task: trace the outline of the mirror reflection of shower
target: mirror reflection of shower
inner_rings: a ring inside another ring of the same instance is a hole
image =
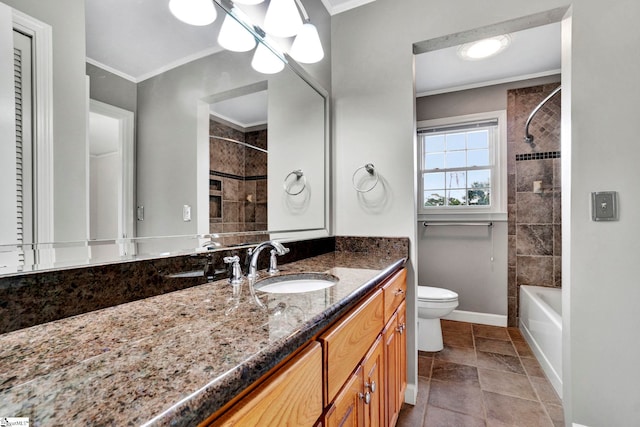
[[[238,232],[245,233],[266,231],[268,227],[267,214],[268,122],[268,90],[265,83],[257,88],[223,96],[210,104],[209,149],[209,233]],[[225,242],[231,244],[247,242],[253,238],[249,235],[238,237],[239,241]]]

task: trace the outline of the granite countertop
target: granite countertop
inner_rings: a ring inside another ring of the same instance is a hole
[[[405,258],[381,258],[359,253],[335,252],[283,265],[280,274],[307,271],[331,273],[340,280],[332,288],[299,294],[269,294],[258,292],[258,296],[267,308],[261,308],[250,295],[247,284],[241,286],[239,295],[234,296],[230,285],[223,280],[120,305],[0,335],[0,416],[30,417],[31,425],[192,425],[201,422],[298,348],[352,306],[387,275],[404,264]]]

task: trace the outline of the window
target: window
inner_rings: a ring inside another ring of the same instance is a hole
[[[420,122],[418,132],[419,156],[420,160],[419,169],[419,212],[424,214],[439,213],[504,212],[503,200],[504,182],[500,175],[503,161],[500,154],[505,151],[501,147],[504,143],[502,132],[506,115],[503,111],[491,113]]]

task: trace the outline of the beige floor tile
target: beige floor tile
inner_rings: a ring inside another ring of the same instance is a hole
[[[522,427],[551,427],[553,424],[542,406],[539,402],[483,391],[483,395],[487,417],[487,424],[496,421],[508,425]]]
[[[477,359],[475,350],[472,348],[457,347],[445,346],[445,348],[439,352],[434,355],[435,359],[439,360],[443,360],[455,363],[463,364],[473,366],[477,366]]]
[[[418,376],[421,377],[430,378],[431,374],[431,369],[433,361],[433,357],[428,357],[418,356]]]
[[[483,352],[479,351],[477,354],[477,366],[479,367],[520,374],[525,374],[525,371],[518,357],[495,353]]]
[[[485,424],[484,420],[467,415],[436,407],[428,406],[426,415],[423,426],[446,427],[484,427]]]
[[[476,350],[480,351],[516,356],[517,354],[515,349],[510,341],[504,341],[478,337],[475,341]]]
[[[478,374],[482,391],[489,391],[495,393],[531,400],[537,401],[537,396],[526,375],[496,371],[495,370],[479,368]]]
[[[545,374],[537,360],[532,358],[521,358],[522,365],[529,376],[534,377],[539,377],[546,378]]]
[[[515,347],[516,351],[520,357],[524,357],[531,358],[535,357],[533,353],[528,344],[524,341],[513,341],[514,349]]]
[[[534,377],[530,377],[530,381],[532,385],[536,391],[539,397],[540,401],[548,403],[555,405],[561,405],[562,402],[556,392],[552,385],[546,378],[540,377]]]
[[[446,346],[460,347],[467,348],[474,348],[473,336],[471,332],[466,333],[456,332],[443,332],[443,341]]]
[[[487,325],[483,325],[473,324],[473,332],[475,337],[480,337],[493,339],[506,341],[510,341],[510,337],[506,329],[502,327],[491,326]]]
[[[436,381],[432,381],[430,386],[429,405],[465,414],[484,419],[485,416],[481,389],[478,384],[461,384],[450,382]]]
[[[472,324],[470,323],[454,321],[446,320],[442,319],[441,322],[441,327],[444,332],[457,332],[468,333],[472,331]]]
[[[434,360],[431,379],[433,380],[448,381],[463,384],[470,384],[477,385],[479,384],[478,379],[477,368],[472,366],[457,364],[439,360]]]

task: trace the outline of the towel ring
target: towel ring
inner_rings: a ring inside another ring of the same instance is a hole
[[[379,180],[379,176],[375,169],[374,165],[372,163],[368,163],[363,166],[355,170],[352,177],[352,185],[354,189],[358,192],[363,193],[369,192],[375,188]],[[375,177],[375,181],[370,187],[365,189],[359,188],[356,184],[355,179],[358,172],[364,168],[368,174]]]
[[[285,178],[283,184],[283,188],[286,193],[293,196],[298,195],[306,188],[306,178],[304,174],[302,169],[298,169],[289,173]],[[291,192],[290,189],[291,185],[287,186],[287,181],[292,174],[296,177],[294,182],[298,182],[302,178],[302,186],[300,190],[296,192]]]

